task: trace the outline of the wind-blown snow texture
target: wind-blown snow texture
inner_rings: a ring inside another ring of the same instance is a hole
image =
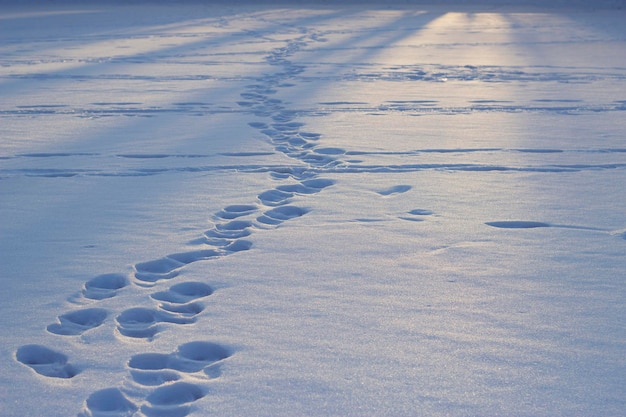
[[[322,416],[458,416],[621,415],[626,407],[626,228],[626,11],[615,1],[588,8],[568,8],[572,3],[508,5],[496,1],[482,5],[427,4],[267,3],[104,4],[84,2],[0,5],[0,294],[3,341],[0,351],[0,416],[93,416]]]

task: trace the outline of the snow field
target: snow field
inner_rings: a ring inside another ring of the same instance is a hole
[[[323,4],[311,7],[255,5],[112,6],[73,4],[5,9],[0,81],[3,90],[0,156],[1,234],[5,344],[2,350],[2,415],[161,416],[208,415],[618,415],[624,406],[624,192],[624,63],[623,11],[451,6],[340,7]]]

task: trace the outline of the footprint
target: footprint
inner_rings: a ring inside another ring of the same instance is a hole
[[[206,367],[231,356],[231,351],[223,346],[213,342],[197,341],[182,344],[174,354],[177,359],[176,364],[178,370],[184,372],[196,372],[201,370]]]
[[[132,357],[128,364],[131,369],[140,370],[150,370],[150,371],[167,369],[187,373],[193,373],[201,371],[206,367],[231,356],[231,352],[226,348],[221,345],[215,343],[202,341],[194,341],[179,346],[176,352],[169,354],[150,353],[138,354]]]
[[[313,153],[308,153],[298,158],[305,162],[314,166],[328,165],[333,163],[337,163],[336,159],[332,157]]]
[[[305,123],[299,122],[290,122],[286,123],[276,123],[271,125],[272,128],[280,132],[296,132],[301,127],[305,126]]]
[[[16,359],[23,364],[30,367],[36,372],[47,377],[51,377],[68,379],[77,375],[78,371],[71,365],[67,363],[68,357],[63,354],[50,349],[44,346],[32,344],[30,345],[25,345],[19,348],[16,353]]]
[[[176,260],[166,257],[160,259],[139,263],[135,265],[136,272],[135,276],[138,280],[146,282],[155,282],[164,279],[170,279],[178,276],[179,272],[177,270],[183,267],[185,264]]]
[[[308,142],[299,136],[294,136],[296,137],[291,137],[287,140],[287,144],[288,143],[294,147],[299,148],[297,147],[302,147],[308,143]]]
[[[153,371],[136,371],[132,370],[131,375],[134,381],[138,384],[145,386],[158,386],[180,380],[181,377],[178,372],[165,370]]]
[[[210,342],[196,341],[184,344],[178,347],[177,351],[171,354],[150,353],[138,354],[132,357],[128,363],[133,380],[137,383],[146,386],[153,386],[179,380],[181,377],[180,373],[194,373],[202,371],[208,376],[212,378],[219,376],[219,362],[231,356],[231,352],[223,346]]]
[[[237,239],[251,235],[249,228],[253,226],[252,222],[241,220],[234,220],[224,224],[216,224],[214,228],[204,233],[206,238],[206,243],[216,246],[227,246],[231,243],[233,239]]]
[[[117,330],[123,335],[129,337],[151,339],[160,331],[159,322],[159,315],[157,311],[145,308],[132,308],[123,312],[116,318],[117,326]]]
[[[305,179],[314,177],[316,174],[305,167],[285,167],[281,168],[275,167],[270,170],[270,174],[272,178],[281,180],[284,179],[292,178],[299,181]]]
[[[289,110],[281,110],[276,114],[272,116],[273,121],[282,122],[289,122],[293,120],[298,115],[297,111]]]
[[[316,178],[318,179],[311,179],[302,181],[302,185],[303,185],[307,187],[318,189],[320,190],[326,188],[335,184],[335,180],[320,178]]]
[[[96,300],[100,300],[113,297],[119,289],[126,287],[128,284],[128,280],[126,276],[121,274],[112,273],[110,274],[105,274],[94,277],[85,283],[83,290],[84,297]]]
[[[205,396],[205,391],[200,386],[185,382],[176,382],[170,385],[164,385],[154,390],[145,400],[149,403],[141,407],[141,411],[148,417],[182,417],[188,415],[191,411],[189,404]]]
[[[184,304],[189,302],[213,294],[213,289],[208,285],[201,282],[184,282],[172,286],[166,291],[158,292],[151,295],[153,299],[170,303]]]
[[[126,337],[137,338],[152,339],[161,329],[160,323],[185,324],[190,324],[196,322],[196,315],[183,314],[179,314],[170,310],[158,310],[140,307],[134,307],[126,310],[116,317],[117,327],[118,332]]]
[[[187,316],[191,317],[196,315],[203,311],[204,307],[202,304],[193,302],[194,303],[182,304],[170,303],[162,304],[158,307],[161,309],[172,313],[176,313],[182,316]]]
[[[204,233],[207,239],[203,242],[209,244],[216,246],[224,246],[230,243],[232,239],[236,239],[248,236],[251,234],[251,231],[247,229],[239,230],[224,230],[212,229]]]
[[[252,213],[259,209],[254,205],[231,205],[222,209],[221,211],[217,213],[217,217],[225,219],[233,219],[247,215]]]
[[[98,327],[103,323],[107,316],[107,311],[100,308],[91,308],[87,309],[79,310],[64,314],[58,317],[58,323],[51,324],[46,328],[49,332],[60,335],[79,335],[88,330]]]
[[[275,189],[263,192],[258,195],[259,200],[266,206],[277,206],[287,204],[294,195],[292,192],[287,192]]]
[[[85,409],[81,416],[90,417],[129,417],[135,414],[137,408],[118,388],[108,388],[91,393],[85,404]]]
[[[397,185],[381,191],[378,191],[378,195],[379,194],[383,196],[389,196],[395,194],[404,193],[410,190],[412,187],[408,185]]]
[[[281,206],[264,212],[262,216],[258,217],[257,220],[261,223],[272,225],[276,225],[288,220],[302,216],[308,212],[308,210],[299,207],[286,205],[287,206]]]
[[[301,183],[296,184],[283,185],[276,187],[276,190],[289,193],[304,194],[312,194],[316,193],[320,191],[320,189],[306,186]]]
[[[252,226],[252,222],[244,220],[234,220],[224,224],[216,224],[214,228],[220,232],[239,232],[244,230]]]
[[[199,250],[179,253],[167,255],[167,258],[172,259],[184,265],[203,260],[206,260],[217,257],[222,256],[222,253],[211,249],[206,250]]]
[[[224,255],[222,253],[211,249],[200,250],[171,254],[159,259],[135,264],[136,271],[135,276],[140,281],[152,283],[161,280],[175,278],[179,273],[179,269],[188,264],[217,257]]]

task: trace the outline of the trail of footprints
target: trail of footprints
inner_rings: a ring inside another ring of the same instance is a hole
[[[315,194],[334,184],[334,180],[319,177],[319,168],[339,164],[335,158],[340,152],[325,150],[313,151],[320,134],[301,131],[305,123],[296,122],[297,112],[286,109],[282,101],[269,97],[282,87],[288,87],[287,80],[303,71],[302,67],[292,64],[287,58],[306,42],[306,34],[282,48],[278,48],[267,57],[267,61],[280,69],[276,74],[260,77],[256,84],[248,86],[239,105],[258,117],[269,118],[269,123],[255,121],[248,124],[266,135],[277,150],[303,163],[302,167],[278,169],[271,172],[272,178],[285,183],[273,189],[261,192],[256,203],[228,205],[215,214],[216,224],[191,243],[195,249],[137,263],[132,277],[119,273],[100,274],[89,279],[78,294],[70,297],[69,301],[79,305],[97,304],[60,314],[46,329],[50,334],[67,337],[79,337],[91,330],[112,322],[118,339],[152,341],[170,325],[189,325],[197,321],[205,307],[201,300],[215,292],[209,284],[197,281],[176,282],[167,289],[154,291],[150,296],[155,304],[151,306],[134,306],[117,313],[101,307],[107,300],[120,295],[132,284],[137,290],[153,288],[168,280],[175,280],[186,266],[196,262],[216,259],[249,250],[253,243],[245,238],[257,231],[272,229],[285,222],[306,215],[308,209],[291,204],[296,197]],[[106,388],[93,392],[85,401],[81,416],[128,416],[139,412],[145,416],[185,416],[191,411],[193,402],[207,395],[206,382],[221,375],[220,364],[233,354],[228,348],[208,341],[195,341],[181,344],[173,354],[147,353],[134,355],[127,363],[130,378],[124,386]],[[15,354],[15,359],[44,377],[70,379],[82,371],[71,364],[67,355],[42,345],[30,344],[19,347]]]
[[[134,280],[119,272],[97,275],[86,282],[78,296],[70,297],[70,301],[78,303],[101,303],[116,296],[132,283],[138,288],[152,288],[160,282],[175,279],[184,267],[195,262],[214,259],[250,249],[253,242],[243,239],[256,231],[275,227],[286,221],[305,215],[308,210],[288,203],[297,195],[314,195],[335,182],[327,179],[310,179],[264,192],[258,195],[260,204],[226,206],[214,216],[220,221],[191,244],[202,248],[185,252],[170,254],[160,258],[135,264]],[[180,346],[176,354],[136,354],[128,363],[133,381],[138,385],[158,387],[142,399],[145,403],[141,408],[136,405],[141,399],[132,401],[121,388],[109,388],[95,392],[86,401],[84,416],[106,415],[115,416],[131,415],[140,409],[145,416],[184,416],[189,412],[191,403],[207,394],[202,385],[181,381],[180,374],[203,372],[206,380],[220,376],[218,362],[230,356],[227,348],[210,342],[192,342]],[[153,292],[150,296],[157,304],[151,307],[135,306],[120,312],[113,318],[117,336],[151,341],[169,325],[183,325],[195,323],[205,307],[200,300],[213,294],[214,290],[210,285],[199,281],[182,281],[171,285],[168,289]],[[39,374],[47,377],[69,379],[81,372],[70,364],[66,355],[41,345],[24,345],[17,350],[16,359]],[[88,307],[67,312],[58,316],[55,322],[46,326],[49,333],[62,336],[79,336],[90,330],[103,325],[112,314],[108,309],[97,307]]]

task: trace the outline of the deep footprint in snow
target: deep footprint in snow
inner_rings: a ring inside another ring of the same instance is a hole
[[[80,417],[129,417],[135,414],[138,409],[136,405],[132,402],[117,388],[107,388],[92,393],[85,402],[85,409]]]
[[[196,372],[202,370],[206,371],[207,367],[212,366],[221,361],[231,356],[232,354],[231,350],[217,343],[201,341],[193,341],[179,346],[174,355],[177,359],[178,363],[178,370],[185,372]]]
[[[213,289],[208,285],[201,282],[190,282],[181,283],[171,286],[168,290],[155,293],[151,295],[153,299],[170,303],[185,304],[189,302],[213,294]]]
[[[301,183],[281,185],[272,190],[265,191],[258,195],[259,200],[266,206],[278,206],[288,204],[293,197],[297,194],[305,195],[318,193],[323,189],[335,184],[334,180],[319,178],[314,178],[301,181]]]
[[[220,232],[225,233],[234,232],[236,237],[242,237],[238,233],[239,233],[253,226],[252,222],[245,220],[233,220],[223,224],[216,224],[215,229]]]
[[[161,323],[182,324],[190,324],[196,322],[196,316],[201,310],[194,314],[192,310],[184,313],[171,310],[159,310],[140,307],[134,307],[126,310],[116,317],[117,326],[117,330],[121,335],[132,338],[152,339],[162,328]]]
[[[171,382],[181,380],[181,374],[171,367],[170,363],[172,359],[171,355],[155,353],[146,353],[133,356],[130,360],[128,364],[132,378],[137,383],[144,386],[159,386]]]
[[[216,250],[210,249],[206,249],[204,250],[198,250],[167,255],[166,258],[175,260],[183,265],[185,265],[199,261],[212,259],[224,255]]]
[[[321,190],[334,184],[335,180],[317,178],[319,179],[310,179],[299,182],[301,183],[282,185],[277,187],[275,189],[283,192],[306,195],[310,194],[314,194],[320,192]]]
[[[132,357],[128,363],[134,381],[140,385],[149,386],[154,386],[181,379],[181,373],[193,373],[202,372],[210,377],[219,376],[219,366],[221,361],[231,356],[231,352],[223,346],[212,342],[196,341],[180,345],[175,353],[168,354],[152,353],[138,354]]]
[[[293,184],[283,185],[276,187],[276,190],[287,193],[302,194],[306,195],[307,194],[314,194],[320,191],[319,189],[312,187],[308,187],[300,183],[296,183],[298,184]]]
[[[69,312],[58,317],[58,322],[49,325],[47,329],[49,332],[60,335],[78,335],[82,334],[88,330],[98,327],[104,322],[108,314],[106,310],[99,308],[90,308]]]
[[[89,299],[100,300],[113,297],[121,289],[127,286],[129,282],[127,277],[122,274],[113,273],[109,274],[105,274],[94,277],[86,282],[82,291],[84,297]]]
[[[147,404],[141,407],[141,412],[148,417],[183,417],[187,415],[191,412],[191,408],[190,404],[205,396],[207,392],[203,388],[195,384],[184,382],[176,382],[172,384],[162,386],[156,389],[146,397]]]
[[[168,312],[177,314],[181,317],[193,317],[200,313],[204,310],[204,305],[200,304],[202,303],[192,302],[183,304],[173,303],[168,303],[166,302],[159,305],[160,309]]]
[[[275,123],[271,125],[272,128],[280,132],[296,133],[301,127],[305,126],[305,123],[299,122],[288,122],[284,123]]]
[[[284,206],[280,206],[265,212],[260,216],[257,219],[258,222],[270,225],[277,225],[285,221],[302,216],[308,212],[308,210],[294,206],[286,205]]]
[[[215,228],[204,233],[206,238],[205,242],[212,245],[217,246],[222,246],[222,243],[229,242],[234,239],[245,237],[250,235],[251,231],[247,229],[239,230],[222,230]]]
[[[136,272],[134,277],[138,280],[147,283],[153,283],[160,280],[170,279],[178,276],[181,268],[191,263],[223,256],[223,253],[217,251],[212,249],[207,249],[171,254],[162,258],[150,261],[139,263],[135,265]]]
[[[135,265],[136,272],[134,277],[140,281],[151,283],[161,280],[174,278],[180,274],[178,270],[184,266],[184,264],[168,257],[164,257],[156,260],[142,262]]]
[[[79,373],[72,365],[68,364],[68,356],[41,345],[30,344],[32,345],[25,345],[19,348],[16,353],[16,359],[23,364],[30,367],[36,372],[42,375],[49,377],[68,379],[75,376]]]
[[[287,204],[294,195],[294,193],[292,192],[283,191],[276,189],[265,191],[258,195],[259,200],[266,206],[277,206]]]
[[[168,354],[150,353],[138,354],[132,357],[128,364],[131,369],[140,370],[160,370],[167,369],[187,373],[193,373],[201,371],[208,366],[231,356],[230,350],[223,346],[216,343],[203,341],[194,341],[180,345],[174,353]]]
[[[251,221],[238,220],[234,220],[224,224],[216,224],[214,228],[205,232],[204,237],[196,242],[222,248],[221,254],[225,255],[250,249],[253,243],[249,241],[240,238],[248,236],[252,233],[250,229],[253,225]]]
[[[252,213],[258,210],[258,207],[255,205],[229,205],[216,214],[216,216],[225,219],[233,219],[247,215]]]

